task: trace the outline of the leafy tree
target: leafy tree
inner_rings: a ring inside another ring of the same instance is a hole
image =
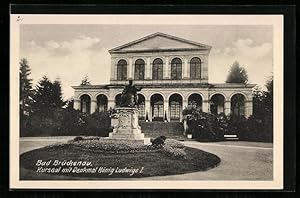
[[[242,68],[236,60],[231,67],[229,71],[229,73],[227,77],[226,83],[247,83],[248,81],[248,77],[247,72],[243,66]]]
[[[22,58],[20,62],[20,71],[19,75],[20,89],[20,112],[22,116],[28,116],[31,112],[31,108],[33,100],[33,94],[34,92],[32,86],[32,79],[28,78],[31,73],[31,69],[29,68],[28,61],[24,58]]]
[[[73,110],[74,100],[74,98],[70,98],[72,99],[68,99],[66,102],[65,109],[71,111],[69,110]]]

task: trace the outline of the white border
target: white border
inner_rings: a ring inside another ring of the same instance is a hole
[[[283,15],[28,15],[30,14],[16,15],[10,15],[10,56],[10,125],[10,188],[17,189],[113,189],[283,189]],[[273,181],[139,181],[110,181],[106,180],[100,181],[19,181],[19,94],[19,58],[20,32],[19,28],[20,24],[141,24],[146,25],[146,24],[199,25],[273,25],[273,46],[274,102],[274,124],[273,175]],[[18,16],[23,20],[17,21]]]

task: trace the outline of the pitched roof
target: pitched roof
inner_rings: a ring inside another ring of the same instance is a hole
[[[156,37],[163,37],[174,41],[178,41],[179,42],[188,44],[200,48],[198,49],[203,49],[210,50],[211,48],[211,46],[203,44],[196,42],[181,38],[170,35],[164,33],[158,32],[155,33],[147,36],[146,36],[142,38],[138,39],[115,48],[109,50],[110,54],[112,52],[117,52],[122,50],[123,49],[134,45],[150,39]]]

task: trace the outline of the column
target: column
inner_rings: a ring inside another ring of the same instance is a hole
[[[73,108],[76,110],[80,110],[81,106],[81,104],[80,100],[74,100]]]
[[[170,123],[170,119],[169,104],[169,100],[165,100],[164,103],[164,116],[166,112],[167,116],[168,123],[169,121]]]
[[[188,105],[188,100],[183,100],[183,109],[185,109]]]
[[[170,79],[170,75],[169,70],[170,66],[169,65],[169,58],[167,55],[165,58],[164,71],[163,70],[164,79]]]
[[[116,80],[116,71],[117,73],[116,68],[115,58],[111,58],[111,69],[110,80]]]
[[[184,63],[183,74],[183,78],[188,78],[188,71],[187,73],[188,69],[188,61],[187,57],[184,57]]]
[[[127,76],[128,80],[129,78],[133,79],[133,74],[132,76],[133,70],[133,62],[132,64],[133,61],[131,57],[130,56],[129,61],[127,72]]]
[[[202,82],[208,82],[208,56],[206,55],[202,57],[201,60],[202,61],[201,64],[201,76]]]
[[[150,57],[147,57],[146,62],[146,79],[151,79],[151,71],[150,73],[151,69]]]
[[[148,120],[152,121],[152,116],[150,110],[151,112],[151,107],[150,100],[145,100],[145,108],[146,116],[148,112]]]
[[[247,118],[253,114],[253,101],[246,101],[245,104],[245,117]]]
[[[188,100],[183,100],[182,108],[181,115],[181,119],[185,118],[184,117],[183,115],[183,111],[188,105]]]
[[[205,112],[209,113],[209,101],[207,100],[203,100],[203,103],[202,108],[203,112]]]
[[[226,100],[224,106],[224,112],[227,116],[228,115],[231,113],[231,101],[230,100]]]
[[[97,107],[97,100],[91,100],[91,111],[90,109],[91,114],[95,112]]]
[[[111,107],[113,109],[115,106],[115,101],[110,99],[108,101],[108,111]]]

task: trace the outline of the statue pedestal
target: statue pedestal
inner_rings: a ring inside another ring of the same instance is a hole
[[[112,133],[109,133],[109,139],[118,141],[119,140],[137,143],[145,144],[149,144],[150,142],[150,138],[145,138],[138,123],[138,110],[137,108],[125,107],[119,107],[121,108],[116,108],[118,117],[118,121],[116,125],[115,125]]]

